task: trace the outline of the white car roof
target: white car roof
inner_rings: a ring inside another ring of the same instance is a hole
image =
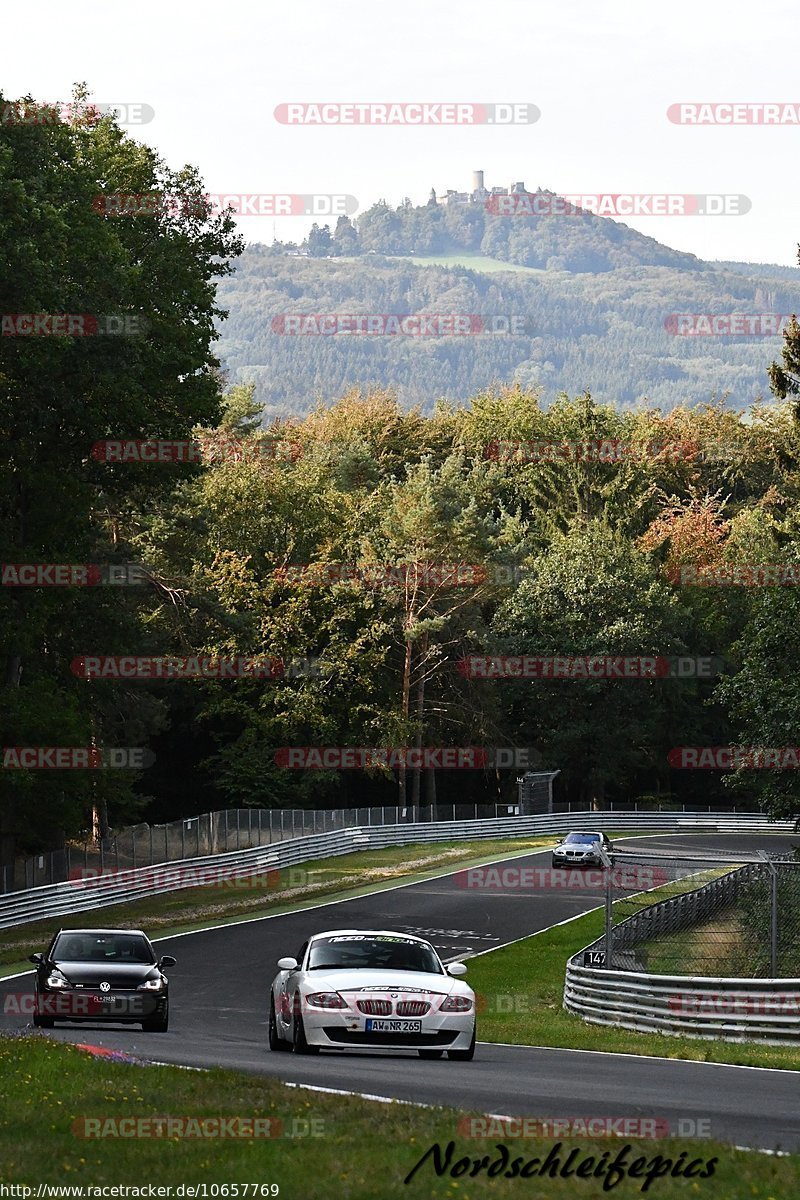
[[[424,945],[431,945],[426,939],[402,931],[386,929],[337,929],[321,932],[314,935],[308,940],[312,941],[321,938],[343,935],[398,937],[419,942]]]

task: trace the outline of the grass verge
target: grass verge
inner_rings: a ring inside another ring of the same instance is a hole
[[[0,1170],[3,1182],[34,1187],[41,1183],[72,1186],[207,1184],[239,1184],[238,1197],[255,1195],[241,1186],[259,1184],[258,1197],[270,1195],[268,1184],[278,1185],[281,1200],[318,1195],[343,1200],[462,1198],[535,1196],[563,1200],[578,1194],[590,1198],[604,1195],[600,1179],[550,1178],[487,1178],[486,1169],[471,1179],[469,1162],[458,1178],[448,1172],[437,1178],[429,1158],[406,1185],[403,1181],[433,1144],[455,1143],[451,1164],[462,1158],[498,1160],[498,1144],[506,1144],[511,1158],[544,1159],[558,1144],[552,1139],[476,1139],[464,1135],[462,1114],[453,1110],[381,1103],[290,1088],[276,1080],[228,1071],[191,1072],[168,1066],[140,1067],[94,1058],[76,1048],[37,1037],[0,1039]],[[777,1157],[739,1151],[713,1141],[565,1139],[555,1151],[562,1167],[571,1150],[577,1151],[572,1168],[589,1156],[608,1162],[626,1145],[628,1164],[641,1155],[649,1165],[657,1154],[685,1166],[696,1158],[714,1172],[709,1179],[659,1178],[645,1195],[671,1200],[693,1195],[725,1196],[726,1200],[766,1200],[800,1195],[800,1157]],[[89,1140],[78,1135],[84,1120],[156,1116],[262,1119],[277,1136],[252,1139],[106,1136]],[[621,1200],[642,1195],[645,1177],[623,1179],[610,1193]],[[216,1194],[237,1196],[233,1189]]]
[[[655,973],[709,976],[744,975],[751,964],[747,962],[740,919],[735,907],[730,907],[691,929],[653,938],[637,947],[638,954],[646,961],[648,970]]]
[[[478,1029],[479,1040],[551,1047],[557,1047],[800,1070],[800,1048],[734,1043],[637,1032],[592,1024],[563,1009],[562,1002],[567,959],[604,933],[604,912],[597,910],[512,944],[484,954],[469,961],[469,984],[482,998]]]

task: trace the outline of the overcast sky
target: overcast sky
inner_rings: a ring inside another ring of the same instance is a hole
[[[397,204],[404,196],[423,204],[431,188],[468,190],[474,169],[483,168],[487,185],[516,181],[565,193],[657,193],[746,195],[753,204],[746,216],[630,218],[627,223],[669,245],[708,258],[797,264],[800,125],[694,127],[672,124],[665,115],[670,104],[689,101],[800,102],[791,62],[800,18],[792,1],[680,0],[653,6],[638,0],[506,0],[346,5],[321,2],[138,0],[130,6],[79,0],[18,5],[6,0],[1,20],[0,77],[6,99],[30,93],[42,101],[68,99],[74,80],[85,80],[100,102],[139,102],[156,110],[152,122],[127,129],[155,147],[172,167],[195,163],[212,193],[351,194],[363,209],[380,197]],[[279,124],[272,114],[279,103],[327,101],[528,102],[542,111],[538,122],[507,127],[299,127]],[[251,242],[303,237],[310,221],[256,216],[240,224]]]

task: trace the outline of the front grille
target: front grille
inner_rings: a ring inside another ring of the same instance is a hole
[[[100,990],[100,982],[108,982],[110,986],[109,990],[110,994],[119,994],[123,992],[136,992],[143,979],[142,975],[119,977],[112,979],[105,975],[100,975],[95,979],[83,981],[74,985],[75,989],[82,992],[95,992],[103,994]]]
[[[382,1046],[402,1047],[409,1046],[424,1048],[444,1047],[451,1044],[459,1035],[457,1030],[453,1032],[444,1030],[429,1034],[399,1033],[371,1033],[347,1030],[334,1027],[324,1027],[324,1033],[334,1043],[377,1047]]]
[[[360,1011],[368,1015],[379,1016],[391,1015],[392,1009],[391,1001],[382,999],[357,1000],[357,1006]]]
[[[420,1000],[409,1000],[405,1001],[399,1001],[396,1006],[396,1014],[399,1016],[422,1016],[428,1013],[431,1007],[429,1002]]]

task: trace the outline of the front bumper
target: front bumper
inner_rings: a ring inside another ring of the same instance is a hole
[[[93,1023],[100,1021],[135,1023],[165,1016],[168,1008],[168,991],[157,992],[133,991],[120,989],[107,995],[95,990],[88,989],[60,989],[37,991],[34,1000],[33,1011],[35,1015],[62,1021],[87,1021]]]
[[[368,1017],[356,1012],[344,1010],[320,1010],[318,1014],[307,1009],[303,1016],[306,1039],[310,1045],[334,1048],[354,1048],[435,1049],[466,1050],[470,1046],[475,1022],[475,1013],[431,1013],[421,1018],[404,1020],[401,1024],[409,1026],[408,1031],[395,1029],[389,1032],[374,1031],[367,1028]],[[400,1022],[388,1017],[397,1026]]]

